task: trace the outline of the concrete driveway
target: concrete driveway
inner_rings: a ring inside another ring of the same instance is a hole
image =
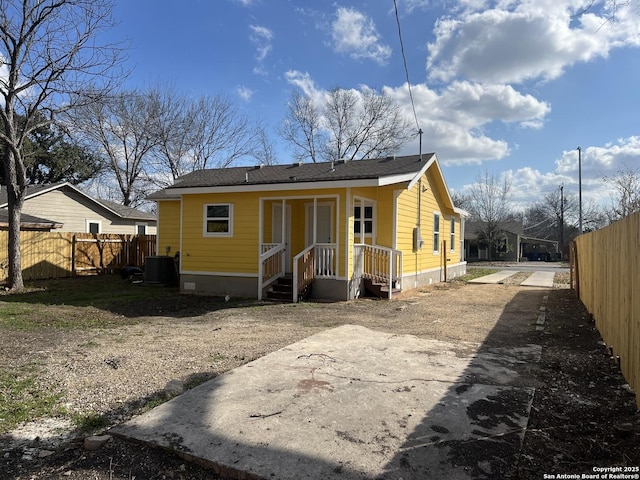
[[[360,326],[346,325],[317,334],[223,374],[112,430],[118,436],[177,451],[186,458],[208,465],[224,476],[245,479],[426,479],[500,478],[515,459],[524,435],[535,386],[526,373],[539,361],[541,349],[538,345],[496,346],[459,342],[454,344],[407,335],[395,335],[371,330]]]

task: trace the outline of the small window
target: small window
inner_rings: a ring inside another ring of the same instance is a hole
[[[434,213],[433,239],[433,251],[435,252],[439,252],[440,248],[440,231],[439,233],[440,227],[440,216],[438,213]]]
[[[99,221],[93,221],[87,220],[86,223],[86,229],[87,233],[97,234],[101,233],[101,225]]]
[[[232,236],[232,204],[209,204],[204,206],[204,236]]]
[[[140,224],[136,224],[135,229],[136,227],[136,234],[139,235],[146,235],[147,233],[147,224],[139,223]]]
[[[451,225],[450,232],[450,251],[453,252],[455,251],[455,227],[456,223],[455,218],[452,217],[450,221]]]
[[[363,233],[367,235],[371,236],[373,232],[373,206],[364,206],[364,216],[362,216],[362,209],[359,205],[354,208],[354,233],[359,234]],[[364,232],[362,232],[362,226],[364,223]]]

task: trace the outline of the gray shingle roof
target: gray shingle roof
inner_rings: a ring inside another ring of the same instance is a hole
[[[111,201],[102,199],[99,199],[96,201],[114,211],[122,218],[128,219],[145,220],[156,220],[155,215],[150,213],[146,212]]]
[[[418,155],[359,160],[315,163],[302,163],[262,166],[252,166],[199,170],[181,177],[174,185],[167,188],[167,194],[171,189],[179,188],[229,186],[310,182],[320,182],[365,179],[374,179],[396,175],[413,174],[419,172],[434,154],[423,154],[421,161]],[[155,193],[150,198],[158,198]]]
[[[48,228],[61,228],[63,224],[56,221],[25,214],[21,214],[21,222],[20,222],[23,227],[36,227],[36,226]],[[8,226],[9,217],[8,210],[4,209],[0,209],[0,226]]]
[[[77,187],[67,182],[61,182],[53,184],[39,184],[27,186],[27,198],[33,197],[47,191],[66,188],[74,190],[94,203],[115,213],[123,219],[138,220],[156,220],[156,215],[146,212],[111,201],[100,199],[96,199],[88,195]],[[0,187],[0,208],[6,207],[8,200],[6,186]]]

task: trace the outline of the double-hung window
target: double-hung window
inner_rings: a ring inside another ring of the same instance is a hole
[[[357,206],[354,207],[354,234],[359,235],[367,236],[371,237],[373,233],[373,206],[370,205],[365,207]]]
[[[232,236],[233,232],[233,204],[206,204],[204,207],[204,236]]]
[[[434,253],[439,252],[440,248],[440,213],[434,213],[433,230],[433,249]]]
[[[456,221],[454,217],[452,217],[450,221],[450,251],[453,252],[455,251],[455,229]]]

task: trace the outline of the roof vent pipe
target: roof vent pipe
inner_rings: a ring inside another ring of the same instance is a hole
[[[245,172],[245,183],[248,183],[249,181],[249,172]]]

